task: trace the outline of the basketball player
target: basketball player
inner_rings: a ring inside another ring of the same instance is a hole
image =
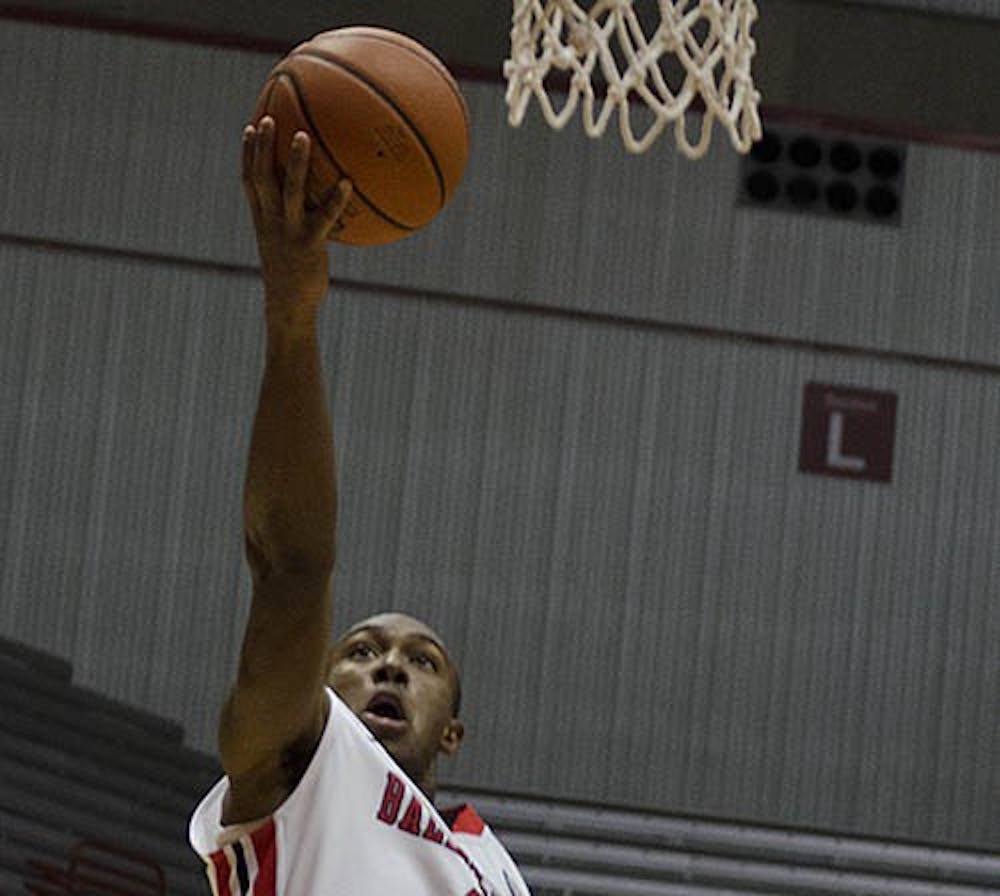
[[[353,187],[343,180],[323,207],[309,211],[303,196],[311,142],[305,132],[295,134],[283,183],[274,172],[275,122],[266,117],[243,133],[243,182],[255,227],[265,289],[266,361],[250,447],[244,498],[245,544],[254,590],[236,681],[220,715],[220,755],[226,775],[197,807],[190,824],[191,845],[204,858],[214,896],[527,896],[529,891],[510,856],[469,805],[446,813],[433,806],[438,758],[455,754],[462,742],[458,671],[439,635],[423,623],[399,613],[378,614],[353,626],[330,647],[336,494],[333,441],[318,351],[317,314],[328,288],[326,236],[346,209]]]

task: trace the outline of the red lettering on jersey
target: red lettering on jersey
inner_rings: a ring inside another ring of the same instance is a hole
[[[390,825],[394,824],[399,814],[402,801],[405,794],[405,786],[402,780],[390,771],[387,774],[387,780],[380,807],[377,814],[377,818],[384,823]]]
[[[423,833],[424,838],[436,843],[443,843],[444,837],[444,833],[441,829],[437,827],[436,823],[433,818],[430,818],[427,826]]]
[[[422,815],[421,806],[416,796],[413,796],[410,801],[403,816],[398,825],[400,829],[415,835],[419,835],[421,826]]]

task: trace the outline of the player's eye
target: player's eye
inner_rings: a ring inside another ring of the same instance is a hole
[[[436,671],[437,669],[437,665],[433,658],[428,654],[421,652],[413,654],[412,659],[417,665]]]
[[[348,657],[354,659],[367,659],[375,656],[375,651],[368,643],[360,642],[351,647],[348,653]]]

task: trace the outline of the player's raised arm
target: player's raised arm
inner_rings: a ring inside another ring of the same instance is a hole
[[[310,145],[305,133],[295,136],[283,183],[274,172],[274,123],[267,118],[245,131],[243,141],[243,183],[254,221],[265,289],[266,360],[251,440],[244,496],[244,522],[247,558],[252,574],[253,594],[237,678],[220,719],[220,755],[231,784],[224,812],[226,824],[248,821],[273,811],[292,790],[296,768],[303,768],[318,741],[325,719],[324,679],[332,605],[331,582],[335,551],[336,490],[333,439],[318,347],[317,314],[329,287],[326,235],[342,212],[351,189],[345,181],[327,206],[315,212],[305,209],[304,188]]]

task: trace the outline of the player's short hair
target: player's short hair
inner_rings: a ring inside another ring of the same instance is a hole
[[[461,679],[459,669],[449,654],[448,658],[453,674],[454,688],[452,708],[452,713],[453,717],[458,718],[460,713],[462,696]]]

